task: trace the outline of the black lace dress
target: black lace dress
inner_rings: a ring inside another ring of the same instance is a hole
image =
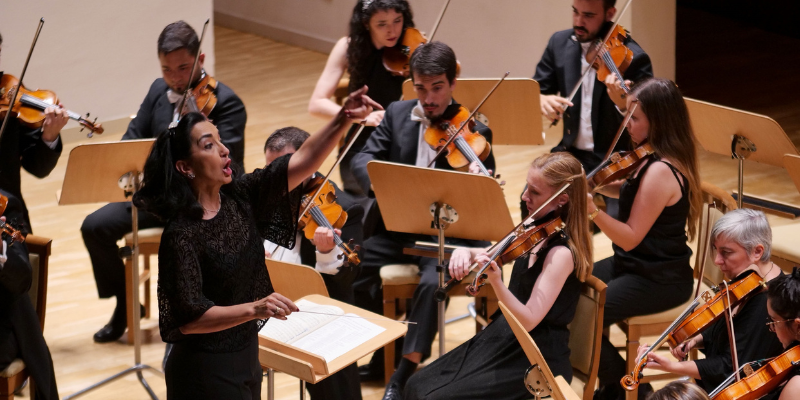
[[[498,310],[490,324],[471,339],[413,375],[405,387],[405,400],[428,399],[526,399],[532,397],[525,387],[523,381],[525,372],[530,364],[523,350],[502,313]],[[574,317],[580,295],[581,285],[575,274],[570,274],[554,303],[541,322],[529,333],[536,343],[554,375],[561,375],[570,382],[572,377],[570,358],[568,325]],[[557,246],[567,246],[566,236],[552,238],[539,250],[534,265],[528,268],[529,256],[520,257],[514,264],[508,288],[521,303],[528,303],[535,283],[542,272],[544,261],[550,250]]]
[[[167,395],[169,399],[247,399],[260,398],[262,375],[257,352],[257,332],[267,320],[253,320],[222,331],[204,334],[182,334],[180,327],[198,318],[213,306],[230,306],[247,303],[265,297],[274,292],[264,262],[263,239],[291,248],[294,244],[300,191],[288,191],[287,169],[289,156],[283,156],[266,167],[245,175],[222,189],[221,208],[214,218],[206,220],[178,216],[168,221],[162,236],[159,252],[159,280],[158,285],[159,319],[162,340],[175,344],[166,366]]]

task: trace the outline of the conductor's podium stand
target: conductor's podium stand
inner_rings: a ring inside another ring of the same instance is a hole
[[[161,236],[163,232],[163,228],[151,228],[138,231],[139,249],[139,253],[143,260],[139,281],[139,287],[144,286],[144,292],[143,303],[144,311],[142,315],[143,320],[140,325],[140,329],[145,335],[145,341],[149,342],[153,335],[158,333],[158,319],[151,319],[151,265],[150,260],[151,256],[157,256],[160,244]],[[130,310],[133,306],[132,284],[130,281],[132,274],[133,264],[131,256],[127,256],[125,260],[126,294],[126,309]],[[132,246],[133,240],[131,232],[124,236],[124,246]],[[133,326],[133,317],[132,313],[127,313],[127,327]],[[127,344],[133,344],[133,335],[127,334]]]
[[[383,314],[388,318],[395,319],[402,313],[407,299],[411,299],[420,281],[418,265],[413,264],[392,264],[381,267],[380,272],[383,288]],[[488,318],[498,309],[498,299],[491,285],[486,284],[475,298],[476,324],[476,334],[488,322]],[[394,342],[390,342],[384,348],[384,355],[385,382],[388,382],[394,371],[395,347]],[[458,285],[449,292],[450,296],[466,296],[466,286],[471,283],[475,276],[474,270]]]

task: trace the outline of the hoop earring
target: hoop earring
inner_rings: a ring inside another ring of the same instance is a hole
[[[195,175],[191,172],[190,171],[187,175],[187,177],[191,180],[195,178]]]

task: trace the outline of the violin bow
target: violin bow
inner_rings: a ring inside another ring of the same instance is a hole
[[[731,307],[730,292],[731,290],[726,290],[727,302],[725,310],[726,327],[727,327],[730,348],[733,368],[735,370],[739,370],[738,354],[738,350],[736,344],[735,336],[735,332],[732,319],[733,317],[733,311]],[[737,383],[741,378],[737,373],[736,378]],[[723,282],[727,289],[728,283],[724,279]]]
[[[589,66],[582,74],[579,80],[577,81],[569,95],[566,99],[570,102],[574,98],[581,86],[586,76],[592,68],[591,66],[595,63],[600,55],[598,50],[590,63],[589,61]],[[602,42],[598,43],[605,43],[610,38],[618,24],[618,22],[622,15],[626,12],[633,0],[628,0],[621,12],[615,15],[614,21],[605,36]],[[550,126],[551,127],[556,125],[560,119],[560,118],[553,121]],[[562,112],[566,110],[566,106],[562,111]]]
[[[436,32],[437,32],[438,28],[443,17],[449,5],[450,1],[451,0],[446,0],[446,1],[431,31],[431,34],[429,40],[428,38],[428,42],[432,42]]]
[[[314,194],[311,198],[312,199],[316,198],[319,194],[329,179],[330,175],[333,171],[341,162],[345,156],[351,148],[359,136],[364,129],[366,125],[366,120],[363,120],[357,124],[359,124],[359,128],[333,165],[325,176],[322,182]],[[307,205],[299,215],[298,224],[302,219],[303,215],[309,210],[313,203],[313,201],[309,201]]]
[[[591,179],[596,173],[606,167],[608,161],[613,153],[616,146],[623,132],[626,128],[626,126],[632,117],[633,112],[634,112],[638,105],[638,100],[633,102],[632,103],[631,108],[627,112],[606,154],[600,164],[593,170],[587,175],[587,179]]]
[[[706,261],[708,257],[708,253],[710,250],[710,232],[712,227],[710,227],[711,213],[712,208],[716,210],[716,206],[715,201],[707,205],[707,216],[705,225],[708,233],[704,234],[706,241],[703,252],[704,256],[702,260],[700,260],[700,267],[698,279],[698,283],[697,287],[695,291],[695,299],[699,296],[701,286],[700,284],[703,280]]]
[[[454,134],[450,135],[449,139],[442,145],[440,149],[428,165],[428,168],[432,167],[436,161],[444,152],[449,144],[451,144],[453,141],[461,131],[469,122],[479,110],[488,99],[505,79],[510,73],[508,70],[487,94],[470,114],[467,119],[465,119],[459,127]]]
[[[2,135],[5,130],[18,94],[23,85],[23,80],[27,70],[31,57],[44,23],[44,18],[41,17],[32,43],[23,68],[22,72],[19,77],[19,85],[15,91],[14,89],[9,103],[9,107],[0,129],[0,142],[2,139]]]
[[[178,111],[174,121],[170,124],[170,128],[174,128],[181,119],[181,114],[185,105],[187,99],[192,87],[192,80],[198,64],[199,62],[199,57],[201,53],[201,47],[203,42],[207,27],[210,21],[210,17],[204,23],[199,42],[197,51],[193,65],[190,74],[189,81],[177,108]]]

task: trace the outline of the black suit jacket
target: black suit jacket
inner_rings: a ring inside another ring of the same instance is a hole
[[[0,271],[0,351],[18,352],[15,354],[0,354],[0,359],[9,360],[18,357],[22,358],[35,381],[37,398],[58,399],[57,390],[50,353],[44,340],[38,317],[32,305],[28,292],[32,284],[32,268],[29,261],[27,248],[24,243],[16,243],[7,247],[7,260]],[[4,215],[10,220],[22,218],[22,202],[9,192],[0,191],[10,199]]]
[[[219,131],[221,140],[230,151],[230,157],[243,171],[244,145],[244,130],[247,118],[245,108],[241,100],[229,87],[218,81],[215,93],[218,102],[208,117]],[[126,132],[123,136],[122,140],[149,138],[154,138],[167,129],[172,121],[174,106],[169,101],[167,94],[168,86],[162,78],[158,78],[152,84],[134,119],[130,123]]]
[[[374,201],[374,192],[370,191],[371,182],[367,169],[367,163],[373,160],[379,160],[400,163],[415,166],[419,139],[419,122],[412,121],[409,116],[419,100],[408,100],[391,103],[386,109],[383,120],[371,135],[361,152],[355,155],[351,162],[351,168],[363,191]],[[367,211],[367,217],[364,224],[365,237],[374,232],[378,233],[385,229],[380,213],[376,204],[372,204]],[[492,131],[478,121],[477,128],[490,144],[492,141]],[[484,162],[485,167],[497,173],[493,151]],[[453,170],[442,155],[436,162],[434,167],[440,169]]]
[[[572,28],[553,34],[536,69],[533,79],[539,83],[541,93],[547,95],[555,94],[568,95],[581,76],[581,45],[574,37]],[[596,81],[594,87],[592,101],[592,122],[595,154],[602,158],[610,146],[623,118],[608,95],[604,82]],[[629,35],[624,43],[634,54],[632,62],[623,75],[626,80],[630,80],[634,83],[653,76],[652,65],[649,57]],[[579,132],[582,87],[572,100],[574,106],[567,109],[563,117],[563,137],[559,145],[568,148],[573,146]],[[624,132],[615,150],[624,150],[630,147],[630,137]]]

